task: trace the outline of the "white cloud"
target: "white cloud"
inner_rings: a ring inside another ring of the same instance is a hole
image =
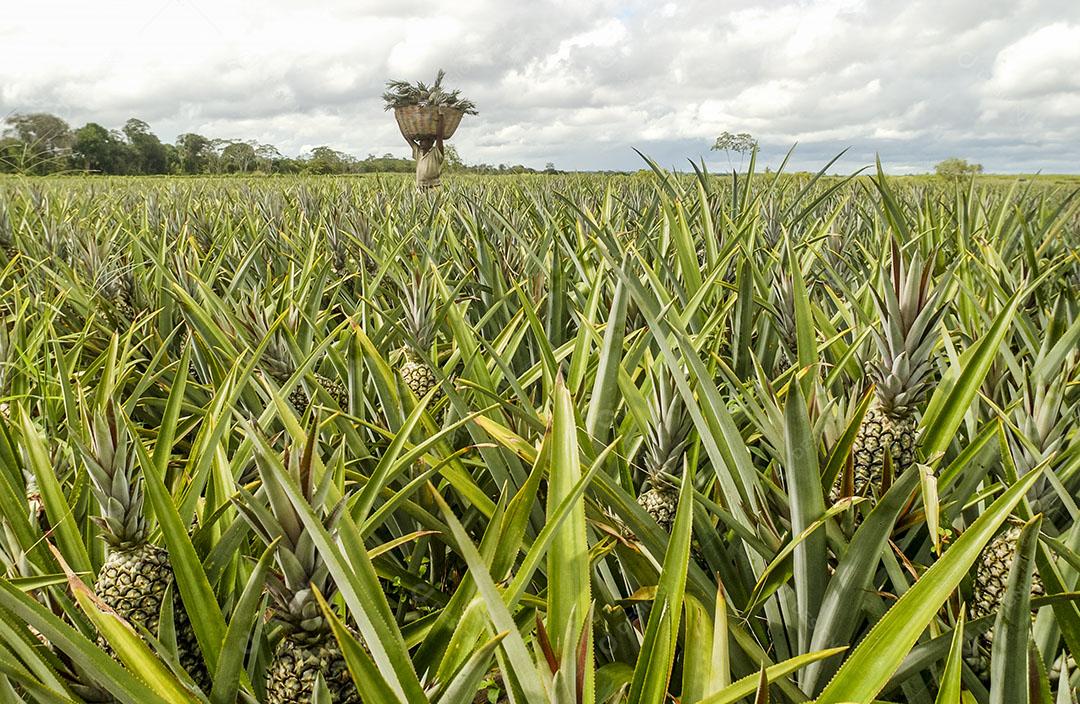
[[[1080,25],[1058,22],[1040,28],[1002,49],[994,61],[993,73],[985,88],[986,92],[993,95],[1021,98],[1076,91],[1080,91]]]
[[[305,5],[276,0],[254,4],[228,0],[127,0],[96,5],[64,0],[42,0],[7,7],[0,29],[0,116],[13,111],[52,110],[76,124],[91,120],[115,127],[132,115],[146,120],[166,140],[190,130],[216,137],[253,137],[293,154],[324,143],[358,154],[405,151],[391,117],[383,111],[379,97],[386,78],[429,79],[439,67],[480,106],[481,116],[468,119],[454,138],[467,160],[583,168],[638,168],[634,145],[670,164],[701,156],[720,165],[708,146],[722,130],[753,132],[773,162],[797,140],[796,167],[811,168],[851,145],[843,169],[868,163],[877,151],[898,170],[925,168],[952,153],[983,161],[988,169],[1074,169],[1080,158],[1080,8],[1073,0],[913,0],[900,6],[869,0],[803,0],[747,5],[729,0],[595,0],[544,0],[526,5],[474,0],[439,5],[413,0],[390,2],[331,0]]]

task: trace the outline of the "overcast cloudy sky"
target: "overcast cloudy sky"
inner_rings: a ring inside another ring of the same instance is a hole
[[[1080,2],[1076,0],[846,0],[734,3],[723,0],[555,0],[514,3],[496,0],[294,1],[172,0],[40,0],[5,4],[0,16],[0,113],[54,111],[76,126],[92,120],[117,128],[131,115],[145,120],[167,142],[190,130],[213,137],[259,139],[294,155],[324,143],[357,155],[407,152],[379,97],[386,78],[430,79],[438,67],[479,106],[480,115],[463,124],[455,140],[466,161],[542,166],[549,161],[568,169],[638,168],[634,146],[669,166],[685,166],[688,157],[726,168],[726,158],[707,149],[720,131],[749,131],[761,140],[765,161],[775,163],[795,141],[797,168],[817,168],[846,146],[851,148],[839,169],[859,168],[879,153],[890,172],[923,171],[952,154],[979,161],[992,171],[1080,172]]]

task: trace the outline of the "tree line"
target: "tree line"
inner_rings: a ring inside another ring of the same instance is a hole
[[[47,113],[13,114],[4,120],[4,128],[0,133],[0,172],[39,175],[70,172],[122,175],[262,173],[267,174],[347,174],[373,172],[412,172],[416,166],[412,160],[388,153],[381,156],[371,154],[362,159],[325,145],[316,147],[306,154],[294,157],[284,155],[273,144],[262,144],[255,140],[210,138],[196,133],[181,133],[172,145],[159,139],[146,122],[132,117],[119,129],[110,129],[92,121],[74,130],[63,118]],[[464,164],[455,147],[446,145],[446,169],[452,171],[496,174],[536,173],[534,169],[518,165]],[[544,172],[556,172],[550,162]]]

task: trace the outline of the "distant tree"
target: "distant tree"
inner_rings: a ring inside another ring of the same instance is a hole
[[[758,146],[758,142],[750,134],[745,132],[734,134],[725,130],[716,140],[710,150],[717,151],[723,151],[727,156],[730,168],[734,168],[731,162],[731,154],[735,153],[740,155],[740,167],[741,169],[742,160],[745,155],[754,151]]]
[[[22,150],[22,143],[13,137],[4,137],[0,136],[0,173],[12,173],[17,171],[17,166],[19,154]]]
[[[267,173],[272,173],[276,170],[275,165],[283,159],[283,156],[277,148],[271,144],[262,144],[255,147],[255,155],[259,170],[263,171]]]
[[[44,174],[72,168],[90,173],[121,174],[162,174],[249,173],[257,170],[269,173],[293,174],[406,173],[416,169],[412,157],[386,153],[381,156],[370,153],[362,160],[323,144],[301,157],[285,157],[273,144],[260,144],[253,140],[211,138],[195,133],[185,133],[178,136],[174,144],[163,143],[143,120],[130,117],[120,130],[111,130],[99,123],[89,123],[73,132],[64,120],[46,113],[13,115],[0,124],[0,173]],[[519,164],[465,164],[455,145],[446,145],[446,168],[451,171],[507,175],[539,172]],[[550,161],[545,168],[546,173],[560,173]]]
[[[310,173],[319,174],[342,174],[348,170],[350,158],[345,154],[326,146],[320,146],[313,149],[306,161],[306,168]]]
[[[13,136],[0,136],[0,173],[17,173],[21,174],[44,173],[37,170],[38,164],[33,151],[29,146]]]
[[[4,121],[9,126],[2,136],[15,139],[22,144],[19,156],[19,170],[30,173],[47,173],[63,169],[71,147],[72,135],[68,123],[59,117],[46,113],[13,114]]]
[[[558,172],[553,162],[547,162],[544,169],[544,173],[553,174]]]
[[[179,154],[179,163],[182,173],[197,174],[205,171],[214,155],[211,140],[201,135],[193,133],[184,133],[177,138],[176,147]]]
[[[98,123],[89,123],[73,132],[71,152],[71,162],[73,167],[82,170],[107,174],[121,174],[134,172],[137,164],[132,150],[125,142],[121,134],[109,131]]]
[[[960,178],[983,173],[983,165],[976,163],[970,163],[965,159],[954,157],[950,157],[936,164],[935,169],[935,173],[940,176],[951,178]]]
[[[466,167],[456,147],[453,145],[445,144],[445,167],[448,172],[460,171]]]
[[[415,171],[415,162],[410,158],[397,157],[388,153],[381,157],[370,154],[363,160],[356,162],[352,167],[357,171],[363,173],[409,173]]]
[[[166,163],[165,173],[173,174],[182,173],[182,166],[181,153],[178,147],[173,144],[163,143]]]
[[[223,170],[229,173],[238,172],[246,172],[255,167],[257,158],[255,145],[249,142],[231,141],[221,150],[221,158]]]
[[[132,172],[147,174],[162,174],[169,172],[168,154],[165,146],[156,135],[151,132],[149,125],[145,122],[136,118],[131,118],[124,125],[123,132],[129,143],[136,162]]]

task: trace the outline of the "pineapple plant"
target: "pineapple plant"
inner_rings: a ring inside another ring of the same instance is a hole
[[[258,538],[267,546],[279,539],[274,559],[278,570],[268,578],[267,588],[274,607],[272,616],[280,636],[267,669],[265,688],[267,704],[306,704],[311,701],[320,675],[330,693],[333,704],[358,704],[361,700],[339,647],[332,634],[315,595],[316,590],[329,600],[335,593],[335,585],[298,512],[284,492],[282,481],[292,481],[298,486],[304,499],[321,519],[328,532],[334,537],[337,522],[345,505],[343,500],[332,507],[326,505],[334,474],[328,471],[318,480],[313,474],[314,430],[302,454],[287,450],[283,463],[263,446],[257,458],[257,466],[262,488],[254,494],[240,487],[235,504]]]
[[[886,454],[890,456],[895,474],[900,474],[913,463],[917,446],[917,412],[931,383],[932,351],[937,339],[935,330],[944,311],[942,287],[931,284],[931,266],[916,253],[906,262],[895,240],[892,247],[892,264],[889,274],[881,276],[885,283],[880,294],[872,290],[875,307],[881,327],[873,331],[878,355],[869,365],[869,375],[874,384],[874,398],[863,418],[852,447],[853,483],[855,495],[864,495],[876,491],[882,480]],[[839,496],[839,481],[833,492],[834,500]]]
[[[149,527],[143,511],[144,503],[142,479],[134,464],[127,431],[118,424],[114,407],[111,402],[92,419],[89,445],[81,444],[81,452],[94,495],[99,505],[100,515],[95,520],[108,547],[107,555],[94,584],[94,590],[100,599],[124,619],[156,635],[165,595],[171,586],[179,663],[196,683],[205,688],[209,680],[188,615],[174,582],[173,570],[167,550],[148,541]]]
[[[933,486],[909,470],[901,480],[913,492],[881,510],[882,560],[864,561],[841,538],[857,517],[845,512],[804,538],[792,531],[794,511],[818,514],[818,486],[787,464],[789,440],[818,453],[816,470],[838,471],[853,405],[866,397],[853,356],[873,357],[874,405],[858,442],[863,476],[903,461],[905,418],[918,416],[938,370],[937,333],[966,381],[951,388],[948,418],[923,456],[939,453],[938,527],[970,525],[1030,466],[1047,469],[1025,498],[1047,537],[1039,549],[1071,592],[1077,585],[1064,545],[1075,535],[1075,513],[1061,507],[1077,489],[1077,301],[1074,291],[1080,212],[1071,186],[1034,177],[1003,189],[996,178],[944,184],[921,176],[894,180],[782,174],[719,177],[699,175],[464,177],[438,200],[418,199],[406,175],[324,180],[282,174],[272,179],[0,179],[0,201],[21,251],[13,266],[0,251],[0,620],[0,701],[154,700],[155,672],[112,665],[106,643],[75,636],[90,625],[54,578],[46,541],[81,571],[109,560],[100,589],[115,601],[175,570],[170,587],[138,617],[152,629],[156,610],[205,621],[234,635],[213,688],[223,702],[357,701],[314,593],[323,589],[343,623],[356,627],[372,616],[338,591],[298,522],[342,545],[337,502],[341,495],[378,572],[363,579],[386,622],[365,625],[363,644],[386,670],[365,676],[362,695],[412,701],[612,701],[710,698],[693,675],[713,665],[696,645],[727,633],[729,682],[758,674],[761,666],[848,645],[847,655],[806,663],[795,678],[773,678],[770,688],[783,701],[933,701],[946,666],[923,634],[951,637],[960,558],[973,564],[961,598],[988,621],[996,611],[1016,532],[1002,524],[982,556],[931,533]],[[80,390],[97,384],[104,399],[122,387],[128,455],[136,437],[158,438],[166,486],[192,533],[214,597],[185,611],[170,593],[182,582],[179,554],[141,545],[164,545],[148,505],[143,531],[127,491],[150,493],[149,474],[123,471],[101,450],[96,490],[110,495],[101,510],[78,441],[93,455],[91,412],[79,419]],[[348,422],[321,423],[317,442],[340,449],[329,478],[272,433],[300,433],[251,381],[278,382],[310,422],[345,367],[318,354],[331,326],[357,336],[350,360],[362,369],[388,354],[394,393],[385,393],[381,374],[361,375]],[[448,392],[443,369],[469,368],[454,405],[454,420],[481,412],[454,430],[424,422],[405,439],[397,422],[418,394]],[[779,255],[788,237],[797,242],[810,304],[820,367],[795,370],[795,272]],[[1041,608],[1030,634],[1023,617],[1016,646],[1037,644],[1049,670],[1077,643],[1056,608]],[[690,458],[706,469],[695,476],[695,524],[688,535],[666,538]],[[805,419],[780,388],[796,371],[814,388]],[[179,352],[192,342],[201,383],[177,390]],[[138,317],[138,333],[108,337],[113,306]],[[885,245],[890,228],[919,234],[892,262]],[[111,516],[126,562],[88,518]],[[386,456],[396,442],[403,453],[432,439],[411,469]],[[553,479],[581,492],[554,517]],[[707,252],[700,279],[668,260]],[[895,672],[883,690],[865,670],[869,661]],[[268,581],[250,569],[273,538]],[[630,336],[615,336],[623,300],[613,300],[621,283]],[[961,697],[986,698],[966,667]],[[915,248],[938,251],[935,267],[910,262]],[[443,335],[443,309],[452,299],[457,334]],[[967,352],[990,333],[1001,338],[978,357]],[[1059,680],[1052,676],[1050,701],[1069,701]],[[924,598],[913,611],[896,605],[914,590]],[[999,504],[992,519],[1029,512]],[[569,367],[564,391],[551,381],[559,367]],[[170,642],[160,656],[182,674]],[[493,608],[491,586],[506,599],[506,612]],[[1053,591],[1047,562],[1039,561],[1044,588]]]
[[[285,383],[296,371],[294,358],[286,337],[286,332],[281,325],[271,329],[270,317],[261,303],[253,298],[241,306],[240,323],[248,332],[254,346],[257,346],[269,337],[262,355],[263,366],[268,374],[279,384]],[[315,380],[335,401],[344,410],[348,410],[349,396],[347,386],[339,380],[331,378],[316,371],[312,373]],[[288,396],[289,401],[297,411],[302,413],[309,407],[311,399],[301,382],[293,387]]]
[[[131,274],[117,271],[106,273],[99,285],[99,289],[105,309],[113,323],[119,327],[127,327],[135,320],[137,313],[133,280]]]
[[[973,585],[974,595],[971,608],[972,617],[977,618],[995,613],[1000,605],[1007,586],[1008,575],[1015,555],[1017,542],[1022,528],[1015,523],[1009,525],[984,548],[976,564]],[[1040,577],[1036,571],[1032,580],[1032,596],[1041,596],[1044,592]]]
[[[777,369],[785,369],[791,366],[797,359],[797,341],[795,305],[792,277],[784,271],[783,267],[779,267],[773,277],[772,287],[775,301],[773,308],[774,325],[780,343],[777,347]]]
[[[423,398],[438,382],[427,356],[435,338],[435,302],[430,279],[416,272],[410,276],[408,285],[402,286],[403,302],[403,311],[401,322],[405,335],[405,342],[401,349],[401,360],[398,367],[398,372],[405,384],[417,398]]]
[[[1012,454],[1018,473],[1026,473],[1063,448],[1067,444],[1070,420],[1075,418],[1076,408],[1066,393],[1069,363],[1066,358],[1055,376],[1036,380],[1026,366],[1021,368],[1014,395],[1020,398],[1012,413],[1018,441]],[[975,567],[971,613],[976,618],[996,613],[1002,603],[1021,528],[1014,523],[1000,533],[981,553]],[[1066,512],[1054,488],[1044,474],[1036,483],[1028,496],[1033,512],[1044,514],[1050,526]],[[982,633],[969,646],[968,661],[974,671],[984,680],[989,680],[993,630]],[[1041,578],[1036,569],[1032,577],[1031,597],[1045,594]],[[1053,340],[1049,337],[1044,341],[1040,359],[1051,348]],[[1070,672],[1076,668],[1071,658],[1067,661]],[[1055,671],[1060,668],[1064,659],[1054,663]]]
[[[642,462],[646,476],[644,485],[650,487],[639,494],[637,502],[656,522],[665,531],[670,532],[674,522],[678,499],[678,477],[681,473],[684,453],[686,449],[692,424],[683,400],[676,388],[670,372],[658,362],[662,367],[654,376],[654,392],[650,400],[649,413],[649,425],[643,439]]]
[[[19,252],[18,248],[15,242],[6,206],[0,205],[0,251],[4,256],[6,264],[15,260]]]
[[[329,256],[331,269],[337,278],[344,278],[358,272],[362,262],[358,256],[358,249],[350,242],[347,234],[335,228],[327,230],[327,243],[329,247]]]

